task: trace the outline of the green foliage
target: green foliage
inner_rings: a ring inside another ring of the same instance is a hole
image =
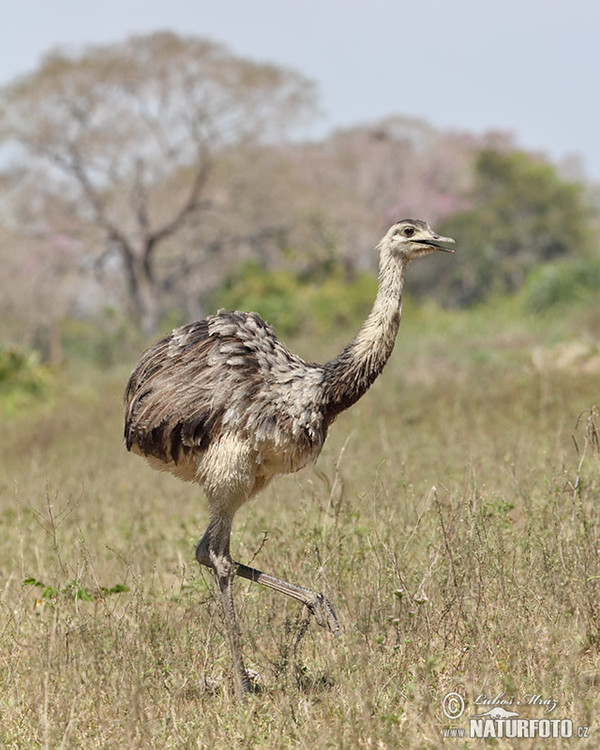
[[[136,351],[143,347],[142,338],[140,333],[125,316],[111,308],[107,308],[94,318],[84,318],[66,317],[61,322],[61,331],[62,345],[66,356],[89,361],[100,366],[112,366],[127,357],[131,351]]]
[[[96,601],[110,595],[129,592],[129,587],[123,583],[119,583],[111,587],[98,587],[92,590],[84,586],[82,582],[78,579],[74,579],[64,584],[61,588],[57,588],[47,585],[33,577],[28,577],[23,580],[24,585],[35,587],[41,590],[39,599],[44,602],[51,602],[55,601],[60,597],[74,601]]]
[[[358,327],[371,307],[376,294],[377,280],[369,274],[359,274],[351,281],[345,280],[340,269],[336,268],[324,278],[318,273],[305,277],[299,277],[287,270],[266,271],[255,263],[248,263],[226,281],[215,296],[215,306],[230,309],[239,309],[258,312],[284,336],[297,335],[301,333],[321,334],[330,332],[341,327]]]
[[[491,294],[516,291],[522,286],[529,271],[541,263],[567,257],[580,258],[590,254],[594,243],[590,211],[581,185],[563,180],[552,166],[520,152],[503,153],[492,149],[480,151],[475,163],[475,184],[469,196],[470,208],[452,215],[441,226],[440,231],[456,238],[458,251],[452,264],[446,267],[443,282],[445,299],[456,304],[470,304],[486,298]]]
[[[0,345],[0,408],[11,411],[26,403],[43,398],[47,393],[49,381],[49,371],[39,361],[39,357],[36,352],[27,350],[13,345]]]
[[[238,271],[226,280],[215,296],[217,306],[229,309],[239,309],[258,312],[268,321],[275,326],[283,333],[291,335],[300,331],[307,313],[305,303],[301,298],[299,281],[294,275],[286,271],[263,271],[258,264],[252,262],[246,264]]]
[[[597,299],[600,294],[600,259],[594,259],[575,262],[562,261],[546,264],[532,272],[524,287],[524,296],[526,308],[534,312],[545,312],[552,309],[586,301],[593,298]]]

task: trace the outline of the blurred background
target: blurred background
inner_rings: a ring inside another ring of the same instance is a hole
[[[285,335],[321,335],[359,324],[375,293],[376,243],[391,221],[406,217],[426,218],[438,231],[456,237],[458,253],[446,262],[417,264],[407,290],[414,300],[447,308],[476,308],[502,298],[535,315],[594,300],[600,287],[599,235],[600,125],[596,39],[600,8],[587,0],[488,3],[380,0],[318,3],[311,0],[200,1],[110,0],[100,3],[31,0],[0,5],[0,338],[6,360],[35,354],[36,361],[56,365],[75,355],[106,363],[129,355],[151,336],[224,306],[257,309]]]

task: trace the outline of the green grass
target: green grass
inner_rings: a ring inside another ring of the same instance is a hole
[[[120,398],[130,363],[106,370],[78,364],[57,375],[52,395],[39,405],[4,418],[0,479],[0,746],[8,748],[395,748],[478,747],[477,740],[442,740],[443,728],[465,726],[478,694],[539,695],[559,701],[553,715],[590,728],[590,739],[564,740],[563,746],[597,747],[600,671],[599,416],[599,373],[534,366],[532,351],[587,337],[599,312],[582,310],[576,318],[535,322],[500,304],[477,311],[450,313],[408,305],[393,358],[369,394],[334,425],[316,469],[280,479],[238,513],[232,543],[234,556],[289,580],[321,590],[334,602],[343,632],[337,640],[316,626],[297,603],[239,579],[235,586],[247,665],[258,673],[259,691],[240,707],[233,697],[226,637],[211,577],[195,564],[193,550],[208,518],[201,490],[154,471],[122,447]],[[452,722],[442,714],[442,698],[452,690],[468,701],[464,719]],[[336,342],[302,341],[295,347],[311,359],[333,355]],[[521,717],[542,718],[541,708],[523,707]],[[518,748],[541,747],[540,740],[518,740]]]

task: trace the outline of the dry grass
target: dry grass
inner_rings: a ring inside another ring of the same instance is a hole
[[[233,700],[225,635],[210,576],[195,564],[192,552],[207,519],[200,491],[154,472],[122,449],[120,395],[126,370],[68,372],[54,402],[10,419],[4,429],[0,486],[0,584],[0,746],[8,748],[326,748],[437,747],[458,742],[442,739],[442,728],[466,725],[443,717],[440,701],[451,690],[466,696],[468,716],[478,693],[553,697],[560,703],[553,715],[590,728],[590,739],[564,741],[564,746],[596,747],[600,661],[600,589],[598,413],[589,411],[599,398],[597,376],[536,371],[529,363],[529,341],[488,330],[480,347],[466,346],[451,357],[446,335],[426,340],[409,332],[373,391],[334,427],[316,471],[281,479],[239,513],[232,546],[236,557],[285,578],[323,590],[335,604],[344,631],[338,640],[316,627],[296,604],[241,580],[235,583],[247,665],[259,673],[259,690],[241,707]],[[526,708],[521,716],[541,718],[540,708]],[[519,740],[518,747],[539,747],[539,741]],[[471,738],[459,747],[478,746]]]

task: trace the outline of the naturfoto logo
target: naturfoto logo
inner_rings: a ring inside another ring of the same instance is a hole
[[[559,701],[552,697],[546,697],[538,693],[526,694],[522,696],[507,695],[505,691],[492,696],[483,693],[477,694],[471,705],[487,709],[470,715],[467,727],[444,727],[441,734],[445,738],[558,738],[589,737],[589,726],[575,726],[571,718],[549,718],[559,705]],[[452,720],[458,720],[464,715],[466,708],[466,700],[459,692],[449,692],[442,698],[442,710],[445,717]],[[534,718],[520,716],[524,709],[543,709],[543,718]]]

